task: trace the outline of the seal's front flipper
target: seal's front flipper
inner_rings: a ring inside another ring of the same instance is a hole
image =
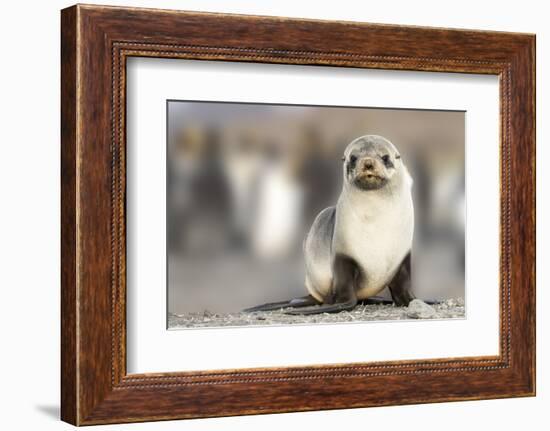
[[[283,308],[287,308],[291,307],[293,308],[306,307],[316,305],[320,303],[311,295],[305,295],[307,296],[292,299],[290,300],[263,304],[245,309],[244,308],[243,312],[251,312],[266,311],[279,310]]]
[[[423,302],[429,305],[437,305],[442,303],[444,301],[432,299],[422,299]]]
[[[285,312],[285,314],[294,315],[309,315],[327,313],[337,313],[343,311],[348,311],[353,309],[357,304],[357,300],[352,300],[345,302],[341,303],[329,304],[325,304],[321,305],[302,308],[298,308],[294,310],[290,310]]]
[[[393,300],[382,297],[377,296],[373,296],[366,299],[361,300],[357,303],[364,305],[390,305],[394,303]]]
[[[326,313],[335,313],[343,311],[352,310],[357,304],[357,297],[355,291],[355,287],[357,282],[358,272],[357,265],[354,260],[346,256],[337,254],[334,259],[333,268],[333,278],[332,282],[331,295],[324,299],[326,303],[318,306],[302,308],[294,310],[290,310],[285,314],[300,315],[306,315]]]
[[[390,290],[392,298],[396,306],[408,306],[411,301],[415,298],[411,290],[411,253],[409,252],[403,261],[394,277],[388,286]]]

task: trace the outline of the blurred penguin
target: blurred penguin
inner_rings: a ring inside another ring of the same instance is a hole
[[[168,230],[169,248],[199,254],[210,254],[225,247],[227,240],[226,214],[229,208],[229,192],[220,159],[219,148],[219,138],[215,129],[199,129],[187,126],[176,133],[169,149],[168,165],[169,177],[168,198],[169,212]]]

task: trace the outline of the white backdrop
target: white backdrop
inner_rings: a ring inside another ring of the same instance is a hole
[[[57,420],[59,405],[59,80],[59,9],[72,3],[64,1],[47,1],[9,2],[3,5],[1,24],[3,56],[0,84],[2,123],[0,130],[0,172],[2,200],[0,215],[0,268],[2,341],[0,397],[3,405],[0,426],[6,429],[71,429]],[[548,313],[543,314],[543,305],[549,296],[543,291],[549,275],[543,264],[548,258],[549,228],[540,222],[537,245],[538,251],[538,396],[532,398],[304,413],[98,427],[98,429],[199,430],[307,428],[332,429],[348,425],[352,428],[398,428],[432,430],[461,430],[486,426],[501,430],[514,430],[525,428],[542,429],[548,420],[544,410],[549,404],[550,375],[548,371]],[[550,118],[550,103],[548,99],[550,36],[544,2],[533,0],[518,2],[483,2],[466,0],[448,4],[438,1],[415,1],[359,2],[352,0],[325,3],[291,0],[239,1],[235,0],[159,1],[150,0],[112,1],[104,0],[100,3],[227,12],[449,27],[533,32],[537,32],[537,118]],[[550,163],[550,153],[546,144],[550,128],[547,122],[539,121],[537,128],[539,169],[538,174],[538,220],[548,219],[548,193],[542,194],[550,180],[550,171],[541,169],[542,162]]]
[[[129,179],[127,201],[128,373],[360,362],[470,356],[498,355],[499,227],[495,222],[499,217],[499,129],[498,78],[494,76],[465,74],[370,70],[264,64],[260,65],[166,59],[128,59],[127,175]],[[462,110],[466,112],[465,130],[466,144],[466,319],[315,325],[275,326],[260,328],[214,328],[166,331],[166,203],[165,198],[166,170],[166,99],[192,99],[347,106],[371,105],[379,107]],[[350,341],[345,349],[326,349],[327,340]],[[387,342],[398,339],[399,343]]]

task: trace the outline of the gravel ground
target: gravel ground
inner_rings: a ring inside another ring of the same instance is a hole
[[[387,304],[380,304],[358,305],[353,310],[330,314],[326,313],[315,315],[294,315],[284,314],[287,309],[259,312],[242,312],[227,314],[216,314],[206,311],[199,313],[177,314],[169,314],[168,321],[169,329],[199,328],[212,327],[240,326],[278,325],[324,323],[342,323],[372,321],[401,320],[436,319],[465,318],[464,300],[456,297],[431,306],[419,300],[415,300],[407,307],[398,307]]]

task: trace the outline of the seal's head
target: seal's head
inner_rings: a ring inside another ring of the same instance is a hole
[[[344,163],[344,179],[347,183],[356,187],[362,190],[375,190],[383,187],[390,183],[395,175],[399,175],[400,170],[403,166],[401,162],[401,156],[393,144],[384,137],[376,135],[365,135],[354,140],[347,146],[342,159]]]

